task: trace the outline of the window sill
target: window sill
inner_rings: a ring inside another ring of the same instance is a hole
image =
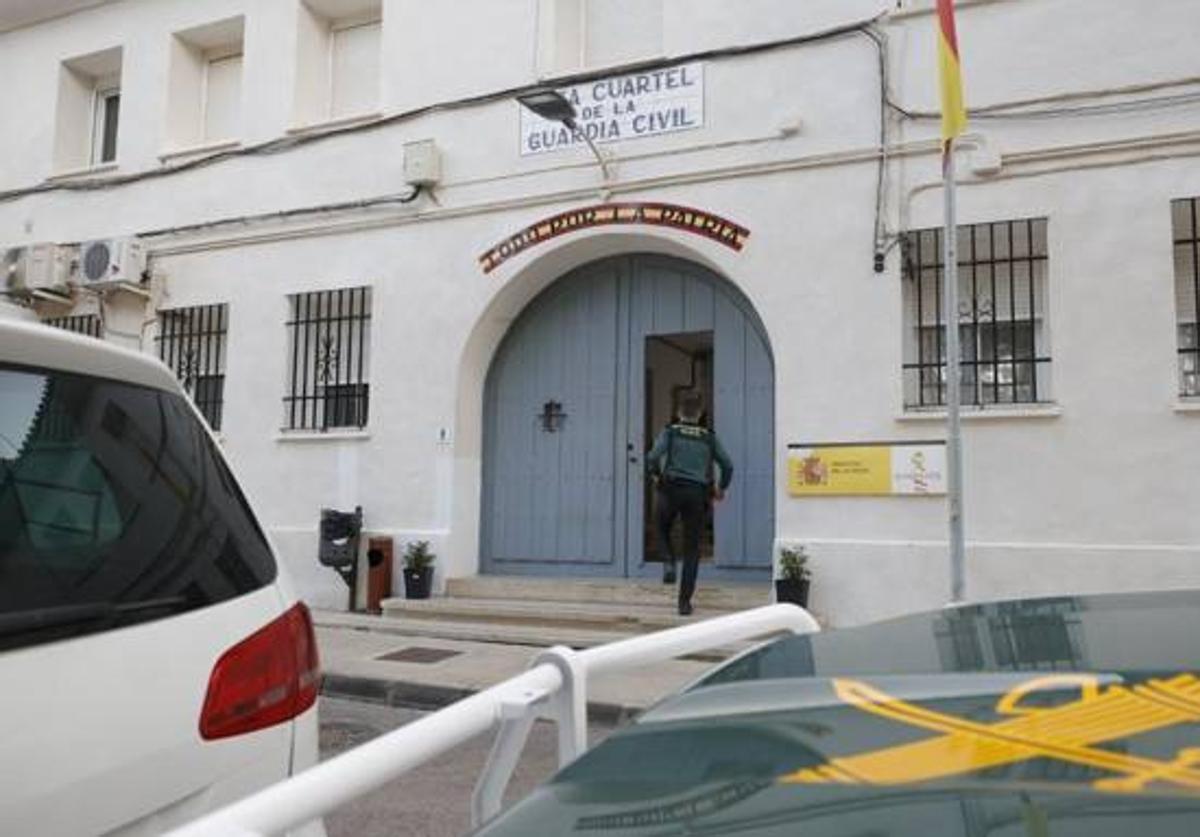
[[[975,407],[963,407],[960,418],[964,421],[978,421],[1020,419],[1040,419],[1057,418],[1062,415],[1062,407],[1053,403],[1032,405],[979,408]],[[906,411],[896,416],[896,420],[902,422],[944,422],[948,412],[943,408],[917,411]]]
[[[78,179],[114,172],[118,170],[118,165],[115,161],[98,165],[89,166],[57,172],[46,178],[46,182],[59,182],[67,180]]]
[[[1174,404],[1174,412],[1181,414],[1195,414],[1200,415],[1200,398],[1181,398]]]
[[[158,158],[164,164],[187,158],[224,151],[233,150],[241,147],[241,140],[235,139],[225,139],[227,140],[212,141],[190,146],[165,150],[159,153]]]
[[[335,429],[326,431],[310,430],[281,430],[274,438],[276,442],[310,442],[361,441],[369,440],[371,436],[370,431],[363,429]]]
[[[367,124],[382,119],[383,115],[382,111],[373,111],[364,113],[337,117],[322,121],[292,126],[286,129],[286,133],[290,135],[299,135],[318,134],[337,129]]]

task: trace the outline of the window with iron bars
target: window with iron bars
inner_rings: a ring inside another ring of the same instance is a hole
[[[1200,307],[1200,198],[1176,200],[1172,202],[1172,218],[1175,274],[1179,385],[1180,396],[1190,398],[1200,397],[1200,327],[1197,313]]]
[[[43,319],[44,324],[74,333],[82,334],[96,338],[102,338],[102,326],[100,318],[97,314],[80,315]]]
[[[364,428],[368,421],[371,290],[368,286],[297,294],[289,296],[290,318],[287,324],[289,349],[288,388],[284,403],[284,428],[288,430],[326,430],[336,428]]]
[[[220,430],[222,425],[228,319],[228,306],[224,304],[207,305],[159,311],[157,343],[160,357],[174,372],[184,388],[214,431]]]
[[[958,323],[960,342],[962,403],[977,406],[1050,402],[1048,336],[1046,317],[1047,247],[1047,219],[1041,218],[958,226],[957,232],[959,300]],[[946,326],[943,299],[943,231],[937,228],[909,232],[902,235],[904,327],[904,409],[938,408],[946,402]]]

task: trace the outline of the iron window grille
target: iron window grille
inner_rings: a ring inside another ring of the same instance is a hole
[[[1045,303],[1048,260],[1046,218],[958,226],[960,372],[963,404],[981,407],[998,404],[1040,403],[1050,401],[1048,338]],[[937,228],[908,232],[902,236],[905,337],[903,371],[905,409],[937,408],[946,404],[946,326],[943,305],[943,231]]]
[[[371,289],[367,286],[298,294],[289,296],[290,318],[287,324],[290,353],[287,394],[284,400],[284,427],[288,430],[325,430],[333,428],[364,428],[368,422]]]
[[[173,370],[183,387],[213,430],[220,430],[222,425],[228,319],[228,306],[224,303],[159,311],[157,344],[160,358]]]
[[[1175,275],[1178,357],[1179,391],[1181,397],[1200,397],[1200,327],[1197,314],[1200,305],[1200,198],[1191,198],[1172,201],[1172,217]]]
[[[97,314],[80,315],[43,319],[44,324],[74,333],[82,334],[102,340],[102,324],[100,318]]]

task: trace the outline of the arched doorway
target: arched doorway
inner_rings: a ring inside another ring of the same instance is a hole
[[[482,571],[497,574],[647,578],[658,573],[656,546],[646,529],[652,506],[642,461],[656,431],[669,419],[673,399],[686,387],[706,392],[712,422],[735,463],[735,476],[728,498],[716,506],[706,544],[705,577],[765,579],[770,571],[774,533],[774,372],[767,336],[750,304],[729,282],[695,263],[659,255],[624,255],[589,263],[563,276],[530,303],[511,326],[492,360],[485,384],[483,423],[483,480],[480,554]]]

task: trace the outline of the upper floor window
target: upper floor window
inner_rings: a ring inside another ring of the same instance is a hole
[[[1179,391],[1182,397],[1200,397],[1200,324],[1197,313],[1200,308],[1200,219],[1200,197],[1172,201],[1172,220],[1174,252],[1178,357]]]
[[[175,33],[171,45],[166,135],[172,150],[238,139],[242,132],[242,90],[244,31],[244,18],[237,17]]]
[[[660,57],[663,53],[663,0],[539,0],[538,31],[538,71],[543,76],[552,76],[582,69],[618,65]]]
[[[120,86],[105,86],[96,90],[94,101],[93,126],[91,146],[91,161],[93,165],[115,162],[120,100]]]
[[[977,406],[1045,402],[1050,400],[1049,386],[1048,326],[1046,320],[1047,222],[1044,218],[958,226],[959,328],[963,403]],[[903,364],[905,409],[943,406],[946,398],[946,324],[943,306],[943,232],[940,228],[908,232],[903,237],[904,362]]]
[[[212,429],[217,432],[222,427],[228,317],[228,306],[223,303],[159,311],[157,340],[160,359],[170,367]]]
[[[115,162],[117,158],[121,89],[122,48],[118,47],[64,61],[60,68],[54,152],[54,168],[60,171],[99,166]]]
[[[661,0],[584,0],[583,33],[583,66],[595,67],[626,63],[658,57],[663,51],[663,5]]]
[[[379,108],[381,52],[381,6],[379,0],[307,0],[301,7],[298,36],[295,117],[298,124],[304,125],[369,114]]]
[[[363,428],[368,423],[371,293],[369,286],[295,294],[289,297],[290,316],[288,322],[289,361],[287,391],[284,401],[284,428],[290,430],[302,429],[322,431],[333,428]]]
[[[209,142],[235,138],[240,134],[241,101],[242,55],[240,51],[230,54],[209,56],[205,62],[203,100],[203,141]]]

